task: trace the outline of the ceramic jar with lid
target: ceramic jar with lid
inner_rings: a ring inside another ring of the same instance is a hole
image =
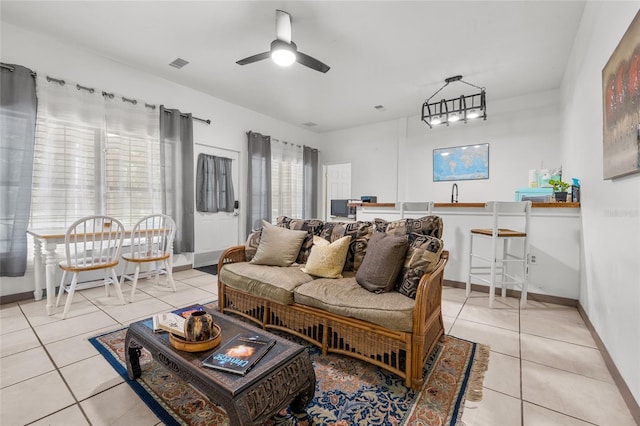
[[[184,328],[186,340],[191,341],[203,341],[210,340],[214,335],[214,317],[205,311],[195,311],[185,320]]]

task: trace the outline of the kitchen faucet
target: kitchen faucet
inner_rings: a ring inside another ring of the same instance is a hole
[[[451,199],[451,203],[458,203],[458,188],[457,183],[454,183],[452,186]],[[454,196],[454,189],[455,191],[455,199]]]

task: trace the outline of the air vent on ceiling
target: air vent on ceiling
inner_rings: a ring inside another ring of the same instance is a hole
[[[312,122],[306,122],[302,124],[308,127],[312,127],[317,125],[316,123]]]
[[[181,58],[178,58],[169,64],[169,65],[178,69],[180,69],[189,63],[189,62]]]

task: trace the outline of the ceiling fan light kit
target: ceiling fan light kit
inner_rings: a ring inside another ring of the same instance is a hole
[[[270,51],[257,54],[240,60],[236,62],[239,65],[245,65],[263,60],[271,57],[274,62],[281,66],[289,66],[295,62],[320,72],[325,73],[329,71],[330,67],[318,60],[297,50],[297,46],[291,39],[291,18],[289,14],[281,10],[276,10],[276,39],[271,44]]]
[[[444,124],[449,125],[449,123],[460,121],[466,122],[471,119],[482,118],[486,120],[487,116],[486,109],[486,91],[484,87],[480,87],[462,80],[462,76],[458,75],[445,79],[445,84],[423,103],[421,116],[423,121],[431,128],[437,125]],[[457,98],[447,99],[431,102],[431,99],[435,97],[438,93],[451,83],[459,81],[480,90],[479,93],[468,95],[461,95]]]
[[[283,66],[289,66],[296,62],[296,45],[292,42],[291,44],[283,42],[279,40],[274,40],[271,44],[271,57],[274,62],[278,65]]]

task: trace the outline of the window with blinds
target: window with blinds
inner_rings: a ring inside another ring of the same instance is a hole
[[[104,203],[104,210],[106,214],[117,218],[122,221],[125,226],[133,226],[138,220],[147,215],[162,212],[162,187],[159,139],[148,139],[143,137],[109,133],[107,139],[104,160],[104,181],[106,189]]]
[[[97,214],[102,211],[101,204],[101,184],[102,164],[100,152],[102,133],[100,128],[84,126],[80,123],[67,122],[60,120],[52,120],[41,116],[37,118],[32,189],[31,228],[65,228],[80,217]]]
[[[272,204],[272,218],[274,219],[282,215],[301,219],[303,211],[303,171],[302,148],[298,146],[282,142],[272,139],[272,151],[271,166],[272,192],[271,196]]]
[[[144,108],[144,104],[136,106],[112,97],[106,99],[97,92],[88,93],[69,85],[54,85],[43,82],[39,87],[38,111],[36,129],[30,227],[36,229],[65,228],[78,219],[86,216],[103,214],[115,217],[128,227],[132,227],[138,220],[149,214],[162,213],[163,203],[163,179],[159,133],[159,118],[157,113]]]

